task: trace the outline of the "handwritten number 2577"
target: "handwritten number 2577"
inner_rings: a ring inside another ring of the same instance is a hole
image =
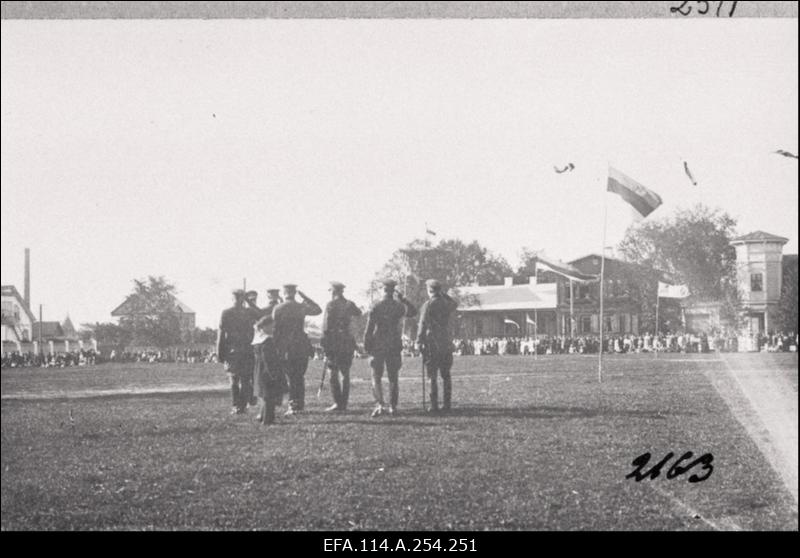
[[[696,10],[698,14],[703,15],[707,14],[711,8],[710,7],[711,2],[705,1],[698,1],[694,2],[684,1],[678,6],[674,6],[670,8],[670,13],[678,13],[684,16],[690,15],[692,11],[692,4],[695,4]],[[727,2],[731,4],[728,17],[733,17],[738,1]],[[716,10],[716,17],[720,17],[720,13],[723,6],[726,2],[718,0]]]

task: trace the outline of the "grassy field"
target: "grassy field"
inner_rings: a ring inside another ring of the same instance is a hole
[[[14,370],[2,371],[2,529],[21,529],[498,530],[797,530],[797,508],[779,479],[718,394],[713,382],[726,381],[723,367],[712,355],[608,356],[604,383],[598,385],[595,358],[578,356],[526,357],[457,357],[454,369],[454,412],[442,418],[422,414],[419,359],[407,359],[401,375],[401,414],[393,418],[370,419],[371,399],[367,361],[354,363],[351,408],[346,414],[331,416],[322,411],[330,402],[329,389],[315,399],[321,364],[312,361],[307,377],[307,413],[265,428],[254,421],[254,411],[233,417],[220,365],[119,365],[57,370]],[[639,482],[624,478],[633,470],[632,459],[651,451],[653,464],[670,451],[678,455],[712,453],[714,470],[706,482],[688,483],[688,474]],[[797,355],[730,355],[764,374],[786,375],[797,390]],[[149,389],[178,390],[172,393],[146,393]],[[114,393],[126,390],[145,391],[137,394]],[[208,391],[180,391],[181,386]]]

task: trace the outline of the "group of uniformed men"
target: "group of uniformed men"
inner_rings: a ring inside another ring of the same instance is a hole
[[[305,408],[305,375],[310,357],[315,353],[305,330],[305,317],[322,314],[322,309],[293,284],[283,286],[284,299],[277,288],[268,290],[268,304],[262,309],[257,304],[257,291],[234,290],[234,305],[222,312],[216,353],[229,375],[234,414],[245,414],[247,406],[261,403],[258,420],[264,424],[275,422],[275,408],[282,405],[284,395],[288,393],[288,409],[284,416],[295,416]],[[387,278],[383,283],[383,298],[370,308],[363,342],[365,351],[371,356],[372,384],[375,406],[370,415],[374,417],[397,414],[399,399],[399,373],[402,363],[402,319],[416,317],[417,309],[396,289],[397,281]],[[430,413],[448,412],[451,407],[452,340],[450,322],[458,304],[444,290],[439,281],[432,279],[426,282],[429,299],[421,308],[417,339],[430,385]],[[351,329],[351,319],[360,316],[362,312],[354,303],[344,297],[344,285],[335,281],[330,284],[331,299],[326,306],[323,318],[321,345],[325,356],[325,373],[329,373],[333,403],[326,411],[341,412],[347,409],[350,387],[350,369],[356,348],[356,342]],[[385,404],[382,387],[384,368],[387,372],[389,387],[389,406]],[[438,403],[438,376],[442,377],[443,389],[442,407]]]

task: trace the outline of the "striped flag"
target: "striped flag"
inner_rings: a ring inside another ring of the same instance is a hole
[[[685,285],[672,285],[659,281],[658,284],[658,298],[685,298],[689,296],[689,288]]]
[[[504,317],[504,323],[507,324],[516,326],[519,330],[520,328],[520,327],[518,323],[511,319],[506,317],[505,319]]]
[[[536,326],[536,322],[531,318],[529,314],[526,313],[526,323],[529,325]]]
[[[785,157],[798,159],[797,155],[792,153],[785,150],[780,149],[775,151],[772,153],[779,154]]]
[[[536,264],[537,270],[548,271],[552,272],[578,282],[590,282],[599,280],[597,276],[582,273],[574,267],[568,264],[544,258],[540,253],[536,259]]]
[[[638,182],[619,171],[609,166],[609,173],[607,191],[615,193],[619,195],[635,209],[642,217],[646,217],[659,206],[663,203],[661,197]]]

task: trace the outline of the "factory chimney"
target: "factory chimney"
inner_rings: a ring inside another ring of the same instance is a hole
[[[30,248],[25,248],[24,290],[24,301],[27,307],[30,308],[31,301],[30,296]]]

